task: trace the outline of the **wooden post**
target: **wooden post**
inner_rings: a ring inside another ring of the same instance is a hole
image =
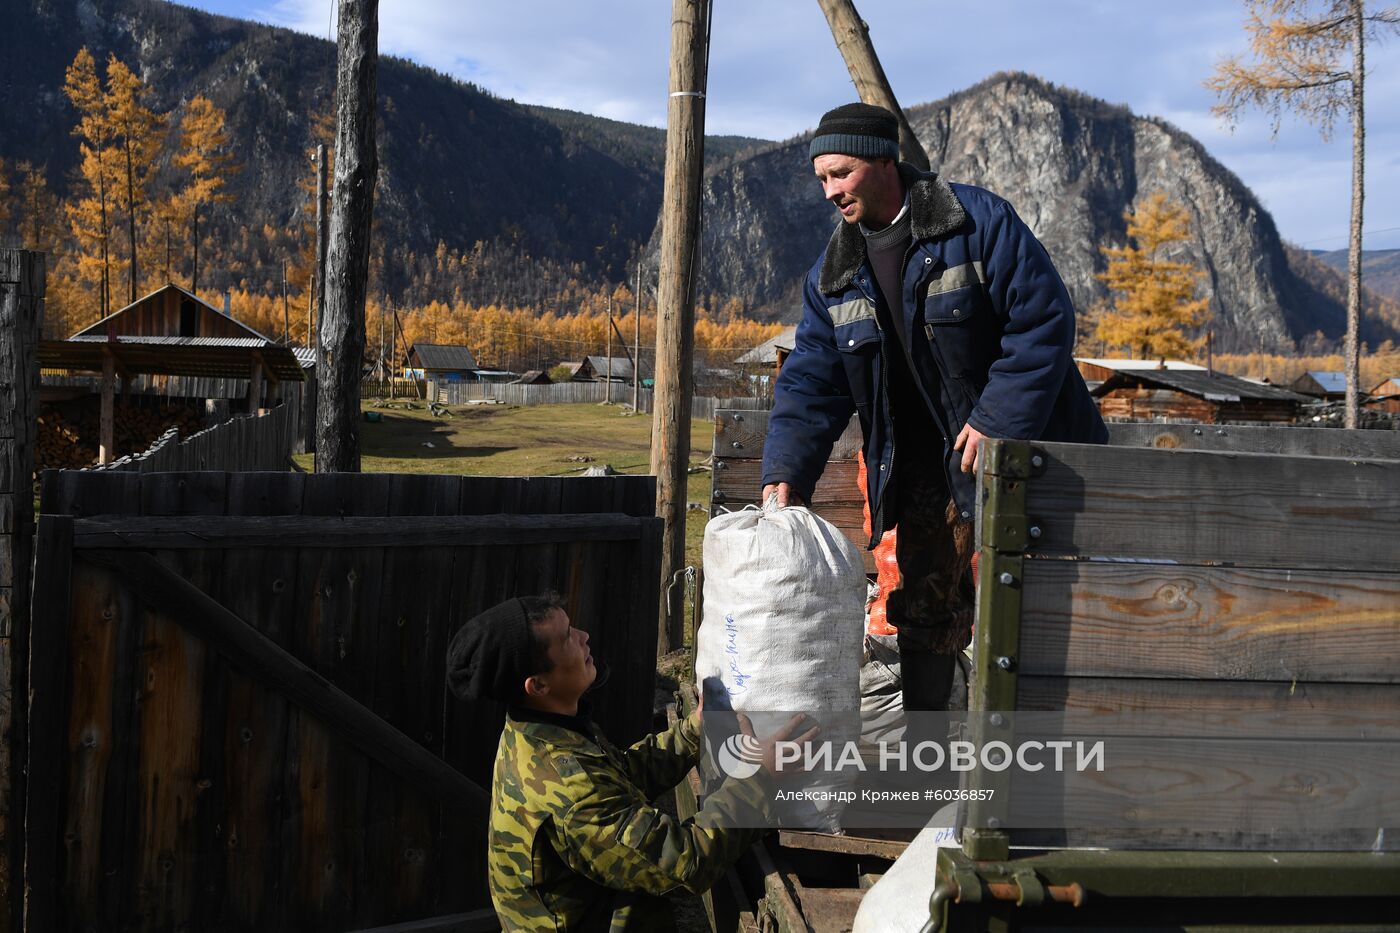
[[[657,515],[664,519],[660,586],[663,596],[659,613],[658,654],[665,654],[682,642],[680,603],[672,597],[671,579],[684,565],[687,475],[693,380],[694,318],[693,294],[698,245],[710,0],[673,0],[667,141],[664,182],[651,462],[651,470],[657,477]]]
[[[41,334],[46,280],[46,258],[44,253],[19,250],[0,250],[0,840],[0,904],[7,905],[0,915],[0,926],[15,931],[23,929],[24,820],[28,731],[28,665],[30,622],[30,570],[34,524],[32,484],[36,443],[39,384],[38,346]]]
[[[325,270],[329,216],[327,174],[327,151],[325,145],[318,145],[314,161],[316,166],[316,228],[315,263],[311,279],[311,304],[308,311],[308,346],[315,346],[318,351],[324,311]],[[316,344],[312,343],[311,329],[314,309],[314,329]]]
[[[326,262],[324,312],[318,359],[318,386],[316,473],[360,471],[358,424],[360,383],[365,341],[364,316],[367,292],[373,196],[377,172],[375,125],[377,64],[377,0],[339,0],[336,108],[336,157]]]
[[[99,464],[110,464],[114,458],[114,406],[115,384],[115,359],[110,349],[104,348],[101,388],[99,437]]]
[[[261,406],[262,394],[263,372],[264,368],[262,359],[256,355],[252,363],[247,396],[248,414],[255,415]]]
[[[1364,117],[1364,50],[1367,21],[1364,0],[1351,0],[1349,15],[1352,21],[1351,119],[1353,134],[1351,205],[1349,233],[1346,324],[1344,342],[1344,367],[1346,383],[1344,426],[1348,429],[1358,429],[1361,394],[1359,386],[1359,327],[1362,297],[1362,270],[1365,130]]]
[[[612,359],[612,300],[610,295],[608,303],[607,313],[608,323],[606,348],[607,346],[607,369],[606,380],[607,384],[605,392],[606,403],[611,405],[612,382],[613,378]]]
[[[284,345],[290,346],[288,293],[287,286],[287,273],[286,275],[287,263],[285,257],[282,262],[282,290],[284,317]]]
[[[896,98],[877,56],[866,24],[860,17],[852,0],[818,0],[825,14],[838,48],[842,55],[858,94],[864,103],[885,107],[896,115],[900,128],[900,150],[902,159],[925,171],[931,169],[927,154],[918,140]]]
[[[640,412],[640,336],[641,332],[640,317],[640,300],[642,265],[639,260],[637,271],[637,288],[634,294],[634,353],[633,357],[634,375],[633,409],[634,413]]]

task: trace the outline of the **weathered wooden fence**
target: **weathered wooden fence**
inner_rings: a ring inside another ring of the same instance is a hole
[[[23,862],[23,799],[26,779],[23,750],[28,735],[25,714],[30,606],[29,568],[31,563],[34,520],[31,478],[35,456],[39,368],[37,358],[45,295],[45,255],[17,250],[0,250],[0,906],[0,930],[18,929],[23,900],[13,879]]]
[[[1171,780],[1154,784],[1160,797],[1145,800],[1126,787],[1105,790],[1121,813],[1191,810],[1197,822],[1165,830],[1145,817],[1143,827],[1014,832],[1012,842],[1157,849],[1396,850],[1379,827],[1392,825],[1396,811],[1377,813],[1373,828],[1297,826],[1283,815],[1301,798],[1323,813],[1376,785],[1375,763],[1340,760],[1325,768],[1270,759],[1268,721],[1320,723],[1327,736],[1373,740],[1379,761],[1395,762],[1400,734],[1400,480],[1400,459],[1316,456],[1321,434],[1369,447],[1371,432],[1313,431],[1313,437],[1289,439],[1290,428],[1258,429],[1235,441],[1267,450],[1295,443],[1312,456],[1122,445],[1106,446],[994,440],[984,449],[974,683],[970,709],[986,712],[1015,710],[1079,714],[1081,724],[1133,711],[1184,719],[1169,736],[1191,736],[1200,762],[1268,760],[1221,781],[1219,769],[1173,759]],[[1006,859],[1006,833],[969,829],[963,847],[973,859]],[[973,775],[982,788],[1005,780],[994,801],[1016,796],[1014,772]],[[972,804],[967,826],[985,826],[1001,802]],[[1288,795],[1300,775],[1324,792]],[[1185,438],[1211,437],[1187,425]]]
[[[574,622],[591,632],[593,653],[612,670],[594,705],[596,721],[617,741],[633,741],[650,727],[654,678],[660,521],[654,517],[654,482],[650,477],[510,478],[370,474],[53,472],[44,475],[38,541],[26,875],[29,930],[172,930],[345,931],[485,908],[485,791],[504,711],[494,704],[459,703],[445,688],[445,646],[462,621],[503,598],[553,588],[562,593]]]
[[[244,471],[275,471],[287,469],[293,452],[301,436],[301,404],[289,400],[261,415],[240,415],[192,435],[181,442],[176,428],[169,429],[144,452],[120,458],[109,464],[89,469],[93,471],[156,473],[208,470]]]
[[[137,373],[131,376],[123,388],[123,394],[142,395],[169,398],[200,398],[239,400],[248,398],[249,379],[169,376]],[[102,376],[89,373],[46,372],[41,375],[42,385],[85,388],[96,394],[101,392]]]
[[[1259,452],[1320,456],[1400,459],[1400,433],[1389,431],[1366,431],[1293,427],[1263,427],[1182,423],[1108,424],[1112,446]],[[758,502],[761,490],[761,468],[769,417],[769,411],[721,409],[714,416],[711,511],[736,510]],[[859,467],[857,458],[863,439],[855,416],[835,443],[825,469],[814,490],[812,506],[863,550],[869,539],[864,530],[864,494],[858,482]],[[867,569],[874,568],[867,551]]]
[[[607,384],[602,382],[569,382],[544,385],[525,385],[482,383],[451,383],[438,386],[438,399],[448,404],[465,404],[472,401],[492,399],[505,404],[532,405],[582,403],[600,403],[608,398]],[[720,409],[758,410],[771,408],[772,398],[756,397],[708,397],[698,396],[692,399],[692,418],[709,419]],[[614,382],[610,398],[614,403],[631,405],[633,397],[632,386]],[[640,411],[650,413],[652,405],[652,390],[643,388],[639,394]]]

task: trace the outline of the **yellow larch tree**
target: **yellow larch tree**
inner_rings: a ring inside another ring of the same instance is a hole
[[[229,151],[229,140],[224,128],[226,119],[225,112],[203,95],[191,99],[181,120],[179,148],[173,159],[174,164],[188,172],[188,181],[176,198],[182,214],[186,215],[190,224],[192,257],[191,292],[198,294],[199,272],[200,219],[202,210],[208,205],[231,202],[232,197],[225,189],[229,176],[240,170]]]
[[[1339,115],[1346,115],[1352,127],[1352,173],[1345,356],[1347,380],[1346,427],[1356,428],[1360,403],[1358,334],[1361,309],[1361,264],[1364,187],[1364,111],[1365,45],[1400,27],[1400,12],[1393,8],[1368,12],[1366,0],[1244,0],[1252,63],[1245,63],[1237,55],[1221,59],[1205,85],[1220,97],[1213,111],[1232,121],[1249,108],[1259,107],[1270,115],[1274,135],[1278,133],[1285,110],[1316,124],[1327,140]]]
[[[77,245],[77,278],[94,288],[98,296],[97,318],[105,317],[112,309],[111,266],[111,232],[116,169],[112,130],[107,98],[98,77],[94,60],[87,48],[82,47],[66,71],[64,92],[80,116],[72,133],[80,140],[79,188],[65,205],[68,222]]]
[[[1186,336],[1188,331],[1199,327],[1208,317],[1209,299],[1196,299],[1199,273],[1192,264],[1166,258],[1167,247],[1191,239],[1189,216],[1183,207],[1169,203],[1165,195],[1158,192],[1135,210],[1125,212],[1129,245],[1119,248],[1102,246],[1101,251],[1109,259],[1106,272],[1097,276],[1115,293],[1113,305],[1102,312],[1097,323],[1097,337],[1106,344],[1127,346],[1130,351],[1140,351],[1144,359],[1190,356],[1203,342]]]
[[[146,105],[150,90],[133,71],[113,54],[109,57],[106,74],[107,110],[114,145],[120,155],[121,180],[117,187],[117,206],[125,215],[128,237],[128,301],[135,302],[141,284],[138,229],[148,209],[147,187],[161,149],[164,117]]]

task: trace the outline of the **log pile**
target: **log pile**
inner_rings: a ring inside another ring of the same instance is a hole
[[[43,404],[39,407],[36,470],[85,468],[97,464],[100,439],[100,407],[95,402],[87,404]],[[144,451],[171,426],[178,427],[182,438],[201,430],[203,426],[201,414],[188,406],[172,404],[156,406],[128,406],[119,402],[114,409],[114,427],[115,457]]]

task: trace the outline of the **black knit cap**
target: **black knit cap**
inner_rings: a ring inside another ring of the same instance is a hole
[[[809,159],[831,153],[855,156],[869,159],[882,158],[899,159],[899,131],[897,119],[893,113],[881,107],[858,102],[840,106],[823,115],[809,148]]]
[[[447,681],[454,694],[460,698],[485,699],[513,702],[520,700],[525,679],[536,673],[531,666],[531,637],[527,611],[521,600],[517,598],[499,604],[469,619],[451,640],[447,653]]]

